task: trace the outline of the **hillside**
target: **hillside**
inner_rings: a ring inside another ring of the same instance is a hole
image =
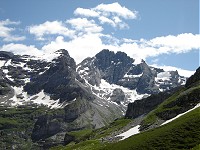
[[[199,80],[189,83],[192,80],[189,78],[185,87],[182,87],[170,93],[162,95],[162,93],[140,101],[146,101],[153,100],[153,98],[159,98],[161,94],[161,96],[166,96],[164,100],[158,106],[144,116],[141,121],[139,121],[140,126],[138,131],[133,131],[125,129],[131,132],[133,136],[130,137],[121,141],[119,141],[118,135],[124,135],[117,132],[116,135],[116,130],[124,132],[123,127],[115,129],[112,126],[105,128],[100,129],[101,133],[107,133],[109,129],[113,132],[109,133],[108,138],[114,138],[110,135],[114,135],[117,139],[107,140],[107,135],[97,136],[93,136],[91,135],[99,134],[97,130],[92,131],[88,134],[87,138],[72,145],[72,143],[65,147],[56,147],[53,149],[62,149],[66,150],[70,149],[98,149],[107,150],[118,149],[124,150],[139,149],[143,150],[148,149],[193,149],[198,149],[200,142],[200,127],[199,129],[200,121],[200,105],[200,101]],[[136,129],[135,121],[139,118],[136,116],[131,122],[132,129]],[[191,78],[196,78],[198,75],[198,68],[196,72]],[[138,103],[136,100],[133,105]],[[124,126],[129,126],[128,124],[126,125]],[[133,118],[133,116],[130,117]]]
[[[200,127],[199,129],[200,121],[199,115],[200,113],[200,108],[197,108],[192,111],[167,124],[162,126],[133,136],[129,138],[122,141],[120,141],[116,143],[110,143],[102,142],[102,140],[95,138],[88,140],[86,140],[77,144],[71,144],[65,147],[56,147],[51,150],[58,150],[60,149],[65,150],[69,150],[78,149],[85,150],[89,149],[94,150],[128,150],[137,149],[141,150],[158,149],[163,149],[163,148],[167,150],[176,149],[189,149],[194,148],[194,149],[198,148],[198,147],[200,143]],[[94,133],[98,131],[96,131],[93,131]],[[104,131],[106,131],[105,128]]]

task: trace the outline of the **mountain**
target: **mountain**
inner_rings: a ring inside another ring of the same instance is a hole
[[[91,58],[87,58],[77,65],[74,59],[71,58],[67,50],[61,49],[52,54],[50,59],[46,59],[34,57],[27,55],[20,56],[9,52],[0,51],[0,108],[2,111],[0,114],[0,128],[2,137],[0,144],[5,148],[12,148],[9,146],[14,145],[15,149],[21,149],[21,147],[31,145],[34,149],[39,146],[45,149],[57,144],[66,144],[70,138],[66,133],[71,131],[89,128],[96,129],[107,125],[116,119],[121,117],[125,114],[128,104],[137,100],[159,92],[169,90],[184,84],[186,79],[179,75],[177,71],[165,71],[161,69],[148,66],[143,60],[139,63],[135,63],[135,60],[131,58],[122,52],[115,53],[108,50],[103,50]],[[8,135],[15,135],[12,140]],[[153,106],[159,103],[154,104],[152,99]],[[152,110],[154,107],[148,110]]]
[[[185,78],[179,75],[177,71],[167,71],[167,72],[162,69],[152,67],[148,66],[144,60],[141,60],[141,62],[136,64],[134,59],[130,58],[126,53],[120,52],[115,53],[111,51],[107,50],[103,50],[97,54],[92,58],[88,58],[78,65],[77,70],[82,78],[86,79],[90,84],[94,86],[94,85],[99,86],[101,78],[110,84],[114,84],[125,87],[132,90],[136,90],[140,94],[150,94],[157,93],[161,91],[165,91],[184,84],[185,82]]]

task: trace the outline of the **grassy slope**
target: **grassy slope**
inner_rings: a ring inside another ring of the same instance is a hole
[[[182,116],[174,121],[170,123],[160,127],[131,137],[123,141],[117,142],[119,143],[109,144],[103,148],[101,149],[108,150],[126,150],[139,149],[140,150],[167,149],[171,150],[176,149],[189,149],[195,147],[194,149],[199,147],[200,141],[200,108],[198,108]]]
[[[22,150],[23,149],[29,149],[35,145],[31,140],[31,133],[34,126],[35,120],[38,116],[42,115],[47,113],[48,108],[44,107],[33,108],[31,107],[12,108],[8,108],[0,106],[0,149],[12,149],[13,144],[19,147],[15,147]],[[60,110],[49,110],[48,113],[60,113]]]
[[[143,126],[150,125],[156,122],[157,117],[156,114],[157,113],[167,110],[163,108],[163,106],[173,101],[175,101],[180,94],[181,93],[185,90],[183,89],[180,90],[175,93],[162,103],[155,109],[148,114],[144,119],[142,122],[142,124]],[[176,109],[175,107],[174,109]]]
[[[181,89],[174,94],[166,100],[155,109],[148,114],[144,119],[142,122],[142,126],[148,126],[156,122],[157,118],[158,118],[156,114],[169,110],[173,110],[178,109],[180,108],[178,106],[170,108],[165,108],[164,106],[174,101],[175,101],[182,96],[187,95],[192,92],[198,92],[200,91],[200,87],[199,84],[195,86],[188,89],[184,88]]]
[[[78,149],[83,150],[95,150],[98,146],[98,148],[106,146],[102,143],[100,139],[103,137],[107,136],[112,133],[121,129],[129,123],[131,122],[131,119],[123,119],[123,118],[115,121],[109,125],[101,128],[100,129],[90,130],[73,131],[68,133],[69,135],[73,135],[75,138],[75,142],[73,142],[66,146],[60,146],[52,148],[52,150],[61,150],[59,149],[66,150]],[[79,143],[74,143],[77,142]]]

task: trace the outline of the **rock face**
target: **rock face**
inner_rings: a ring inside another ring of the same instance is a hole
[[[31,137],[33,141],[37,141],[42,139],[43,140],[51,136],[52,136],[61,131],[61,126],[57,119],[53,120],[51,120],[48,115],[47,115],[43,116],[40,116],[37,120],[34,126],[34,128],[32,132],[32,137]]]
[[[111,97],[111,100],[117,103],[121,103],[120,102],[125,100],[125,96],[124,92],[120,89],[115,89],[114,88],[113,93]]]
[[[65,136],[64,141],[65,146],[66,145],[75,140],[75,137],[66,133]]]
[[[131,65],[134,61],[132,58],[128,57],[125,53],[121,52],[117,52],[115,55],[115,53],[108,50],[103,50],[95,56],[96,60],[95,58],[94,64],[97,68],[103,72],[103,78],[110,83],[114,83],[116,84],[125,74],[128,70]]]
[[[158,93],[161,91],[165,91],[184,84],[185,82],[185,78],[179,75],[177,71],[170,71],[166,72],[161,69],[148,66],[143,59],[140,64],[134,64],[135,60],[131,58],[124,53],[120,52],[115,53],[108,50],[103,50],[94,56],[96,57],[86,59],[78,65],[77,70],[82,78],[86,79],[90,84],[94,85],[99,86],[101,79],[105,80],[111,84],[116,84],[127,88],[132,90],[136,90],[140,94],[153,94]]]
[[[76,64],[73,58],[70,57],[67,51],[63,50],[60,50],[56,52],[58,52],[61,54],[58,58],[54,59],[52,64],[49,65],[49,69],[42,74],[32,78],[31,82],[27,83],[24,89],[29,94],[34,94],[39,93],[43,88],[45,92],[51,94],[51,98],[55,100],[59,98],[61,103],[65,101],[71,101],[78,97],[89,99],[93,99],[92,94],[85,90],[76,83],[76,76],[79,76],[76,72]]]

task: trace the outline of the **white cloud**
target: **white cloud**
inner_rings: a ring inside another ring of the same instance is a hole
[[[106,35],[99,33],[92,33],[88,32],[87,34],[84,34],[68,41],[65,41],[63,36],[59,36],[53,41],[45,45],[39,50],[34,46],[32,45],[28,46],[21,44],[16,44],[10,43],[12,44],[3,45],[0,49],[0,50],[13,52],[17,54],[29,54],[46,58],[50,55],[49,54],[59,49],[64,49],[68,50],[70,55],[75,59],[77,63],[79,63],[84,59],[87,57],[92,57],[96,54],[103,49],[108,49],[115,52],[120,51],[127,53],[132,58],[140,60],[141,58],[145,60],[147,57],[158,56],[161,54],[174,53],[178,53],[178,51],[168,51],[170,50],[164,51],[165,50],[160,51],[160,49],[158,45],[154,45],[146,44],[153,40],[154,42],[154,39],[147,41],[148,40],[141,39],[140,41],[136,41],[131,39],[123,39],[121,40],[125,42],[120,43],[118,38],[113,37],[110,35]],[[192,48],[200,48],[196,42],[198,41],[199,35],[195,35],[191,34],[189,37],[188,34],[182,34],[181,36],[185,35],[184,39],[187,41],[191,40],[196,41],[193,46],[192,43],[184,49],[187,51],[191,51],[195,49]],[[169,66],[159,66],[154,65],[154,66],[162,68],[165,70],[178,70],[179,74],[188,77],[195,72],[191,71],[181,69]],[[178,35],[173,37],[174,39],[175,41],[181,37]],[[180,53],[185,52],[180,49]],[[106,42],[102,39],[106,38]],[[155,38],[155,39],[159,39],[159,37]],[[156,62],[158,60],[155,60],[155,64]],[[162,39],[165,37],[161,37]],[[177,39],[175,38],[174,37],[177,37]],[[181,45],[178,46],[182,47]]]
[[[1,30],[0,34],[0,38],[3,38],[3,41],[7,42],[16,41],[20,41],[25,40],[25,36],[21,36],[13,35],[12,32],[13,32],[17,29],[10,27],[7,26],[15,25],[19,25],[21,23],[18,21],[19,22],[11,21],[8,19],[7,19],[5,20],[0,21],[0,32]]]
[[[39,56],[43,54],[43,52],[39,50],[33,45],[27,46],[23,44],[17,44],[12,43],[4,45],[0,48],[1,51],[7,51],[15,53],[14,54],[22,55],[29,54],[27,55]]]
[[[25,36],[21,36],[12,35],[5,37],[3,40],[7,42],[18,41],[22,41],[26,39],[26,37]]]
[[[55,41],[52,41],[52,42],[48,44],[43,47],[42,48],[43,51],[48,53],[51,52],[52,52],[58,49],[67,49],[71,57],[72,57],[77,61],[75,62],[79,63],[84,59],[88,57],[92,57],[98,52],[104,48],[103,44],[99,36],[101,35],[97,34],[85,34],[85,35],[78,37],[68,42],[64,41],[64,38],[61,36],[57,37]]]
[[[138,14],[138,12],[136,11],[132,11],[128,9],[127,8],[122,6],[119,3],[115,2],[117,3],[107,4],[101,4],[93,8],[87,9],[81,8],[77,8],[74,12],[75,16],[76,15],[87,17],[92,17],[97,18],[100,22],[102,24],[106,24],[104,23],[111,25],[112,27],[121,29],[128,28],[128,24],[127,24],[122,20],[127,19],[136,19]]]
[[[79,32],[81,31],[84,32],[89,33],[87,32],[92,33],[97,33],[103,31],[103,28],[102,27],[97,25],[94,20],[89,20],[86,18],[75,18],[73,19],[67,20],[67,23],[71,24],[71,25],[73,28],[74,29]]]
[[[166,71],[176,71],[176,69],[181,76],[189,77],[195,73],[195,71],[192,71],[179,68],[171,66],[160,66],[156,64],[152,64],[154,65],[150,65],[157,68],[160,68]]]
[[[147,42],[149,43],[146,43],[153,47],[158,48],[159,52],[164,53],[184,53],[189,51],[193,49],[197,49],[200,48],[200,34],[197,34],[195,35],[191,33],[184,33],[176,36],[172,35],[165,36],[161,37],[157,37]]]
[[[99,16],[98,12],[95,11],[91,9],[77,8],[74,12],[75,15],[79,15],[87,17],[98,17]]]
[[[114,27],[116,27],[116,23],[112,20],[104,16],[101,16],[98,18],[101,24],[105,24],[105,23],[109,24]]]
[[[49,22],[51,21],[46,21],[45,23],[38,25],[34,25],[29,27],[29,31],[30,33],[35,35],[36,36],[38,40],[44,40],[44,35],[58,35],[56,34],[66,36],[72,38],[74,35],[74,31],[69,29],[60,21],[55,21]]]
[[[127,19],[136,19],[137,17],[137,13],[136,11],[132,11],[126,8],[127,7],[123,7],[117,2],[110,4],[101,4],[94,8],[94,10],[101,12],[101,14],[106,15],[104,16],[114,15]]]
[[[159,47],[154,47],[146,43],[149,43],[149,41],[142,39],[139,41],[134,40],[130,39],[124,39],[120,40],[110,35],[106,35],[99,33],[88,33],[77,37],[69,41],[64,41],[64,37],[60,36],[54,41],[50,43],[43,46],[42,51],[45,51],[45,53],[49,51],[54,51],[61,48],[67,49],[72,57],[79,63],[80,62],[84,59],[89,56],[93,56],[97,53],[103,49],[108,49],[117,52],[117,51],[121,51],[126,53],[131,57],[135,59],[144,59],[144,60],[149,57],[158,56],[162,54],[171,54],[176,53],[179,51],[162,50],[161,51]],[[187,51],[191,51],[195,50],[192,45],[189,47],[187,47]],[[197,41],[198,37],[197,35],[192,35],[194,36],[191,36],[194,41]],[[186,52],[180,49],[179,53],[184,52]],[[189,36],[187,41],[191,40]],[[178,38],[179,38],[179,34],[178,36],[174,36]]]

